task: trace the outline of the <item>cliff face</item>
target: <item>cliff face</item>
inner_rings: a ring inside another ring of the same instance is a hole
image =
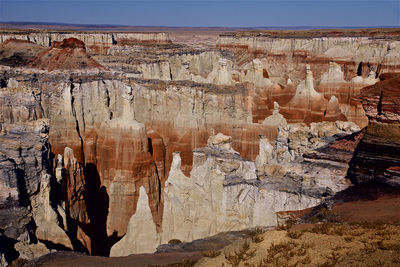
[[[389,155],[398,142],[397,77],[381,74],[381,82],[375,84],[377,74],[397,70],[397,41],[386,41],[358,38],[315,38],[311,39],[233,38],[221,37],[218,47],[207,50],[169,42],[165,34],[113,33],[32,33],[3,35],[1,39],[26,39],[46,46],[65,37],[77,38],[53,43],[51,48],[30,49],[28,53],[20,46],[24,60],[17,68],[1,67],[0,92],[1,145],[0,202],[5,208],[18,210],[18,218],[28,218],[20,228],[51,248],[58,245],[97,255],[123,256],[130,253],[153,252],[158,245],[173,239],[188,241],[226,231],[258,226],[275,226],[280,219],[275,212],[307,208],[317,205],[325,198],[348,187],[349,161],[366,175],[374,159],[383,155],[377,175],[398,164],[395,157]],[[25,239],[26,243],[20,254],[37,241]],[[359,132],[370,118],[370,124],[366,130]],[[373,85],[362,90],[361,99],[356,99],[362,87]],[[18,239],[18,235],[7,234],[7,238]],[[13,49],[3,43],[0,49]]]
[[[222,49],[234,52],[242,60],[238,62],[238,68],[246,70],[248,66],[247,62],[256,57],[265,59],[264,64],[270,80],[281,85],[285,89],[278,95],[272,94],[272,101],[277,101],[284,109],[285,105],[292,97],[293,91],[288,90],[284,98],[286,87],[291,88],[288,77],[291,83],[298,84],[305,78],[305,65],[308,64],[313,74],[315,92],[322,93],[326,100],[330,100],[331,96],[338,98],[341,113],[348,119],[363,127],[368,123],[361,105],[353,98],[359,94],[361,88],[367,85],[375,83],[375,78],[381,73],[398,71],[399,42],[394,40],[375,40],[362,37],[340,37],[302,38],[277,38],[265,36],[254,36],[242,34],[221,36],[217,45]],[[281,110],[288,122],[294,122],[307,121],[309,116],[313,116],[312,121],[321,120],[321,107],[302,108],[304,111],[299,114],[299,108],[292,109],[292,105],[288,105],[287,111]],[[317,99],[309,100],[316,103]],[[268,107],[273,107],[270,101]]]
[[[9,92],[13,86],[28,95],[34,89],[37,93],[41,116],[49,118],[51,123],[49,134],[49,140],[54,161],[55,175],[62,188],[63,196],[59,201],[64,205],[67,219],[63,229],[66,233],[74,238],[74,249],[84,247],[94,254],[107,254],[112,244],[125,234],[129,220],[136,210],[140,187],[146,188],[153,222],[160,233],[163,213],[163,189],[172,161],[172,152],[180,150],[187,160],[184,165],[186,172],[190,172],[192,164],[192,149],[199,145],[219,128],[237,138],[235,146],[255,158],[258,146],[257,134],[262,133],[273,138],[277,129],[268,126],[254,125],[249,121],[248,93],[246,88],[236,87],[230,88],[236,92],[233,96],[224,88],[205,86],[191,83],[163,84],[156,85],[151,82],[130,80],[122,76],[107,79],[107,74],[102,77],[57,73],[50,75],[45,73],[32,75],[28,73],[8,71],[2,78],[6,83],[5,91]],[[11,116],[8,110],[3,110],[3,116]],[[10,107],[17,109],[22,108],[16,103]],[[217,106],[221,103],[225,103],[223,107]],[[26,113],[33,114],[32,110]]]
[[[112,247],[110,256],[124,256],[135,253],[154,252],[157,246],[173,239],[178,239],[185,242],[207,237],[227,230],[232,231],[259,226],[276,226],[279,222],[278,211],[298,210],[317,205],[326,197],[331,196],[349,186],[346,176],[352,153],[330,147],[331,143],[337,140],[333,135],[346,135],[360,129],[355,124],[331,123],[315,123],[310,128],[305,125],[284,126],[280,128],[277,141],[272,147],[264,136],[260,141],[260,152],[255,163],[242,157],[232,147],[232,138],[220,133],[209,138],[206,147],[193,150],[193,167],[188,177],[182,171],[182,161],[179,152],[175,152],[164,190],[164,204],[162,226],[162,231],[158,233],[154,232],[155,226],[145,215],[138,217],[137,214],[131,217],[127,232],[123,239]],[[306,142],[307,138],[314,140],[310,143]]]
[[[400,98],[400,80],[398,74],[385,74],[380,76],[381,81],[371,86],[362,89],[360,97],[364,108],[369,119],[369,123],[364,136],[356,150],[352,164],[352,168],[350,173],[356,182],[365,182],[374,178],[388,174],[389,177],[393,175],[396,176],[396,169],[400,164],[399,152],[400,136],[399,126],[400,118],[400,112],[399,108]],[[391,175],[391,169],[394,171]]]
[[[82,32],[34,32],[36,31],[28,32],[2,32],[0,35],[0,43],[10,39],[27,40],[42,46],[50,47],[53,41],[59,42],[69,38],[75,38],[83,41],[86,45],[89,51],[95,54],[105,54],[111,46],[117,43],[124,43],[128,42],[135,43],[168,43],[169,39],[168,34],[164,33],[108,33],[98,32],[100,33],[92,32],[88,33]]]
[[[57,190],[59,184],[52,176],[52,167],[50,147],[48,138],[49,128],[49,120],[45,116],[40,101],[40,92],[36,90],[27,91],[17,86],[16,80],[10,79],[8,88],[2,88],[0,94],[1,111],[0,134],[0,192],[1,263],[6,264],[16,258],[29,259],[49,253],[49,249],[43,244],[47,242],[57,244],[65,248],[72,248],[71,240],[62,229],[62,222],[57,219],[66,217],[64,208],[53,195]]]

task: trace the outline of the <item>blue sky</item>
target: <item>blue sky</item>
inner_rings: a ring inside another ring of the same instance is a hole
[[[224,26],[228,27],[289,26],[400,26],[400,11],[399,4],[400,0],[392,1],[339,0],[335,1],[326,0],[299,1],[239,0],[235,1],[221,0],[208,1],[202,0],[183,0],[173,1],[169,0],[157,1],[153,0],[143,1],[115,1],[109,0],[105,1],[85,0],[76,1],[72,0],[47,0],[43,1],[33,0],[0,0],[0,21],[54,22],[84,24],[111,24],[141,26]]]

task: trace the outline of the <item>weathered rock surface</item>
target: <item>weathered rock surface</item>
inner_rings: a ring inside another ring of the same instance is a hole
[[[362,89],[360,97],[369,120],[369,124],[363,137],[357,147],[352,163],[350,174],[354,181],[359,183],[368,181],[379,176],[384,176],[390,174],[390,168],[400,166],[400,160],[399,156],[400,148],[400,129],[399,131],[400,115],[399,105],[400,97],[400,80],[398,74],[386,74],[381,76],[381,81],[371,86]]]
[[[43,69],[50,71],[57,69],[65,69],[69,70],[84,69],[101,69],[105,68],[91,58],[86,52],[85,43],[75,38],[69,38],[59,42],[54,41],[50,49],[44,51],[38,55],[27,64],[27,67]]]
[[[156,226],[153,221],[148,199],[146,192],[144,187],[140,187],[138,200],[135,214],[130,218],[126,233],[124,237],[116,244],[112,248],[110,252],[110,256],[114,257],[121,256],[126,256],[132,254],[146,253],[155,251],[160,241],[160,238],[156,230]],[[137,229],[141,229],[141,231],[137,231]]]
[[[50,242],[64,245],[66,247],[72,248],[70,240],[63,229],[58,219],[63,210],[54,210],[55,203],[51,202],[50,190],[51,176],[50,148],[48,140],[49,123],[47,119],[40,119],[42,112],[34,113],[38,105],[35,99],[35,95],[27,95],[20,91],[19,106],[7,106],[9,93],[0,92],[0,101],[4,103],[1,115],[0,154],[0,230],[2,237],[2,245],[0,252],[4,261],[9,263],[17,257],[24,259],[30,259],[50,252],[42,242]]]
[[[274,109],[273,114],[265,119],[262,124],[265,125],[273,126],[278,128],[287,126],[287,122],[283,115],[279,113],[279,108],[280,110],[279,104],[276,102],[274,102]]]
[[[40,53],[47,49],[46,48],[26,40],[8,39],[0,44],[0,64],[12,67],[18,67],[26,65]]]
[[[330,123],[313,123],[310,128],[305,125],[281,126],[276,144],[273,148],[263,137],[260,141],[260,154],[255,163],[245,159],[232,149],[231,138],[220,133],[209,138],[207,146],[203,148],[194,150],[193,167],[189,177],[185,176],[181,169],[181,159],[178,152],[174,153],[171,167],[164,191],[164,207],[161,233],[155,235],[152,231],[147,231],[136,223],[136,227],[130,227],[131,232],[126,235],[127,240],[145,232],[148,237],[142,239],[160,243],[166,243],[173,238],[186,242],[213,235],[220,232],[240,230],[251,227],[262,226],[275,226],[277,222],[276,211],[295,210],[317,205],[325,198],[348,187],[349,183],[346,178],[348,163],[351,157],[341,161],[334,157],[313,156],[313,159],[303,160],[307,153],[313,153],[324,155],[323,149],[327,149],[330,144],[338,138],[332,135],[339,134],[346,135],[360,129],[354,124],[349,124],[345,126],[341,123]],[[125,243],[121,241],[112,248],[123,247]],[[136,249],[130,248],[129,253],[137,253]],[[147,252],[152,252],[151,246],[147,246]],[[286,148],[287,158],[281,151]],[[153,222],[141,223],[146,226]]]
[[[94,53],[98,53],[102,54],[107,53],[108,48],[117,43],[125,44],[134,43],[168,43],[169,39],[168,34],[164,33],[97,33],[89,32],[91,33],[79,32],[51,32],[53,31],[45,32],[41,31],[15,32],[12,31],[8,32],[2,32],[0,35],[0,43],[10,39],[28,40],[42,46],[50,47],[53,41],[62,41],[69,38],[75,38],[81,40],[87,45],[89,50]]]
[[[349,183],[346,178],[351,158],[353,166],[368,174],[373,159],[380,158],[379,172],[372,174],[395,177],[398,160],[387,151],[398,143],[397,77],[380,75],[383,81],[376,84],[376,75],[397,70],[398,41],[358,38],[300,38],[282,39],[263,37],[221,37],[217,48],[207,49],[169,42],[167,34],[109,33],[31,33],[0,34],[2,39],[27,39],[50,48],[36,54],[43,49],[30,43],[10,41],[2,44],[5,66],[21,50],[21,62],[14,63],[31,67],[16,68],[0,67],[0,138],[5,141],[0,144],[0,205],[5,205],[1,212],[14,211],[18,225],[10,224],[7,218],[0,236],[15,252],[17,241],[20,255],[36,256],[38,251],[47,252],[37,238],[50,249],[63,247],[99,255],[124,255],[142,252],[153,252],[158,245],[173,239],[189,241],[226,231],[241,230],[249,227],[277,225],[277,211],[302,209],[320,204],[322,199],[348,187]],[[355,98],[366,85],[374,85],[362,93],[361,101]],[[358,132],[367,122],[367,115],[372,123],[365,131]],[[9,43],[24,44],[13,52]],[[380,83],[392,89],[381,90]],[[359,156],[352,158],[355,149]]]

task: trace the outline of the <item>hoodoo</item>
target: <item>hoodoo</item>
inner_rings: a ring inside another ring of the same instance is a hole
[[[323,95],[317,92],[314,88],[314,80],[310,65],[306,65],[306,76],[305,80],[301,81],[297,87],[296,92],[292,99],[286,104],[285,109],[286,113],[290,114],[289,116],[292,122],[304,122],[319,121],[321,116],[324,112],[327,102]]]

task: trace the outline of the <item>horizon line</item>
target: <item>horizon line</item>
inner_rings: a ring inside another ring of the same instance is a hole
[[[40,25],[55,26],[64,26],[87,27],[142,27],[153,28],[151,27],[170,28],[228,28],[235,29],[271,29],[290,28],[313,29],[338,29],[336,28],[345,29],[350,29],[373,28],[400,28],[400,26],[380,25],[358,26],[336,26],[332,25],[328,26],[315,25],[313,26],[309,25],[291,26],[192,26],[188,25],[180,26],[151,25],[132,25],[110,24],[98,24],[86,23],[78,24],[80,23],[58,22],[29,21],[0,21],[0,24],[29,25],[36,24]]]

